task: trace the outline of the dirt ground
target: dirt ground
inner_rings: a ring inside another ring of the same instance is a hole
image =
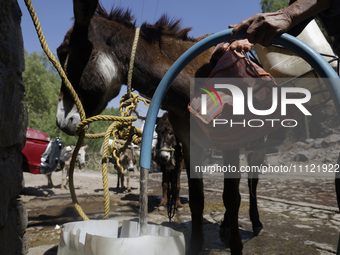
[[[340,228],[340,216],[337,210],[334,187],[334,179],[279,179],[261,178],[258,190],[260,215],[264,228],[259,237],[253,237],[248,214],[248,191],[245,177],[241,182],[242,201],[240,211],[240,230],[244,244],[244,254],[335,254]],[[54,188],[47,188],[47,178],[43,175],[24,174],[26,186],[21,196],[27,208],[29,220],[27,231],[29,236],[30,250],[28,255],[56,255],[60,231],[59,227],[68,222],[81,220],[73,206],[69,190],[60,190],[61,178],[61,172],[53,173]],[[205,238],[204,249],[201,254],[229,254],[229,250],[219,237],[219,225],[223,218],[224,209],[222,199],[223,178],[205,179],[205,197],[204,226]],[[160,185],[161,173],[151,173],[149,181],[149,223],[161,224],[183,232],[188,243],[191,226],[191,219],[188,201],[187,174],[182,173],[182,183],[181,200],[184,206],[183,211],[177,213],[169,224],[166,211],[159,211],[157,206],[160,201],[161,190]],[[80,204],[91,219],[103,219],[104,205],[101,173],[87,170],[75,170],[75,184],[76,192]],[[111,206],[110,218],[134,220],[138,219],[139,202],[139,177],[136,173],[131,179],[132,193],[120,193],[116,188],[110,188]],[[117,176],[109,174],[109,182],[111,187],[116,187]]]

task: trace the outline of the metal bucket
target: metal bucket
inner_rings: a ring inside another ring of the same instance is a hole
[[[124,221],[120,230],[118,220],[88,220],[90,221],[74,222],[64,224],[60,236],[58,251],[57,255],[103,255],[122,254],[126,255],[145,254],[160,254],[164,255],[185,254],[185,241],[183,233],[174,230],[168,227],[148,224],[146,235],[139,236],[139,222]]]

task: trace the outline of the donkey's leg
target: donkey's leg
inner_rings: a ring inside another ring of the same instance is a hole
[[[185,116],[182,120],[176,115],[169,113],[169,119],[172,125],[176,135],[183,144],[182,149],[185,162],[188,179],[189,195],[189,205],[191,213],[192,222],[191,238],[188,253],[197,255],[202,249],[204,240],[203,231],[203,216],[204,202],[203,181],[201,173],[195,173],[195,166],[201,166],[202,156],[201,158],[203,149],[197,145],[193,145],[193,139],[191,140],[189,135],[190,129],[189,121],[189,116]],[[189,162],[191,157],[193,162]]]
[[[189,204],[191,213],[192,221],[192,226],[190,246],[190,254],[198,254],[202,250],[204,238],[203,235],[203,217],[204,201],[203,184],[203,180],[198,178],[192,179],[189,178],[188,182],[189,188]],[[191,170],[186,170],[189,171]]]
[[[61,189],[64,189],[66,184],[66,167],[65,164],[62,170],[62,176]]]
[[[335,182],[336,192],[338,207],[340,211],[340,172],[338,168],[337,171],[335,178]],[[340,235],[339,233],[338,243],[337,252],[336,254],[340,254]],[[338,162],[337,162],[340,166],[340,153],[339,155]]]
[[[335,177],[335,181],[336,193],[338,205],[339,211],[340,209],[340,169],[337,169],[336,175]],[[340,153],[339,155],[338,162],[337,162],[339,166],[340,164]],[[340,247],[340,244],[339,245]]]
[[[221,225],[220,233],[224,234],[223,233],[224,230],[228,232],[228,230],[223,227],[227,225],[225,221],[229,220],[230,232],[229,244],[231,250],[231,254],[242,254],[243,247],[239,231],[238,220],[238,215],[241,199],[240,193],[239,192],[240,174],[238,171],[234,173],[226,173],[225,176],[224,183],[223,200],[226,211],[228,218],[225,218]],[[227,150],[223,152],[224,164],[234,167],[239,170],[239,150]]]
[[[65,189],[69,189],[69,175],[70,167],[69,164],[66,168],[66,176]]]
[[[52,173],[46,175],[48,183],[47,185],[49,188],[53,188],[54,184],[53,186],[52,177]]]
[[[160,203],[158,207],[159,210],[164,210],[167,203],[167,194],[169,183],[169,172],[168,170],[164,164],[161,164],[162,178],[162,198]]]
[[[118,169],[117,176],[117,184],[116,188],[119,189],[120,185],[121,173]]]
[[[260,221],[258,209],[257,204],[257,188],[259,172],[257,171],[261,170],[259,168],[254,172],[249,172],[248,175],[248,180],[249,196],[250,206],[249,211],[250,219],[252,223],[253,232],[254,236],[256,236],[260,233],[263,228],[263,226],[261,222]],[[262,163],[263,164],[265,156],[265,151],[263,150],[259,150],[252,153],[248,154],[247,161],[248,159],[248,164],[250,167],[255,166],[260,167]]]
[[[336,190],[337,201],[339,210],[340,210],[340,172],[337,172],[336,174],[336,178],[335,182]]]
[[[127,168],[127,192],[131,192],[130,179],[130,172]]]
[[[180,162],[176,162],[176,167],[177,181],[177,185],[176,202],[176,206],[177,210],[182,210],[183,208],[183,206],[180,201],[180,190],[181,186],[180,181],[181,174],[183,167],[184,162],[182,159]]]
[[[200,167],[201,157],[201,149],[197,146],[191,146],[191,153],[192,157],[195,157],[194,162],[190,163],[190,151],[183,148],[188,179],[189,193],[189,205],[191,213],[192,221],[192,225],[191,238],[189,248],[189,254],[197,255],[202,249],[204,240],[203,231],[203,216],[204,202],[203,181],[201,173],[195,173],[194,171],[195,165]],[[190,167],[192,169],[190,172]]]
[[[252,223],[253,235],[256,236],[262,231],[263,227],[263,226],[260,220],[257,204],[257,196],[256,192],[258,181],[258,173],[250,173],[249,172],[248,177],[249,198],[250,204],[249,211],[250,219]]]
[[[125,176],[124,169],[121,174],[121,192],[124,192],[125,191],[125,187],[124,182]]]

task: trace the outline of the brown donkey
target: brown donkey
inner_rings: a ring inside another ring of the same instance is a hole
[[[159,205],[159,210],[164,210],[166,205],[170,202],[170,207],[172,201],[168,201],[168,197],[170,197],[170,195],[175,196],[175,208],[180,211],[183,207],[180,201],[180,177],[183,167],[184,163],[182,153],[182,146],[178,139],[175,135],[172,127],[168,119],[168,114],[169,113],[165,112],[162,117],[157,120],[157,125],[155,130],[157,134],[157,142],[155,152],[155,160],[160,166],[162,173],[162,199]]]
[[[107,14],[99,5],[96,0],[90,1],[84,1],[74,0],[74,6],[75,22],[73,27],[69,30],[57,51],[59,59],[69,78],[79,96],[88,117],[98,114],[103,110],[111,99],[117,96],[123,84],[127,84],[127,74],[136,27],[130,12],[116,9]],[[213,49],[209,49],[192,61],[184,69],[173,82],[162,103],[162,109],[168,111],[168,117],[176,135],[181,142],[188,177],[189,193],[189,202],[192,218],[192,230],[191,241],[189,250],[192,254],[196,254],[201,250],[203,243],[203,216],[204,202],[203,181],[200,175],[191,176],[190,155],[194,155],[195,164],[200,165],[201,157],[203,150],[202,143],[204,139],[198,139],[191,141],[195,146],[190,147],[190,114],[187,107],[190,101],[190,78],[209,74],[212,68],[210,60]],[[141,31],[136,54],[132,82],[132,87],[146,97],[151,98],[165,73],[178,57],[197,42],[187,36],[189,29],[182,29],[179,21],[170,20],[164,16],[153,25],[145,23],[141,26]],[[229,179],[225,179],[223,199],[226,210],[226,216],[221,226],[222,233],[226,227],[230,228],[230,247],[233,254],[242,254],[242,244],[238,226],[238,212],[240,204],[239,184],[240,173]],[[66,133],[74,135],[77,126],[80,122],[80,116],[72,98],[67,90],[66,86],[62,83],[57,112],[57,125]],[[239,167],[239,149],[225,151],[223,153],[225,164]],[[259,222],[256,204],[250,207],[256,209],[256,213],[251,216],[255,228],[263,226]],[[256,203],[256,190],[257,178],[252,186],[254,198],[250,203]],[[196,137],[204,138],[204,134],[202,133]]]

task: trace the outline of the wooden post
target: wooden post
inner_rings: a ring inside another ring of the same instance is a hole
[[[148,205],[148,188],[147,190],[148,183],[149,169],[146,169],[142,167],[140,169],[140,195],[139,199],[140,203],[140,213],[139,218],[140,232],[140,236],[148,234],[147,233],[147,225]]]

